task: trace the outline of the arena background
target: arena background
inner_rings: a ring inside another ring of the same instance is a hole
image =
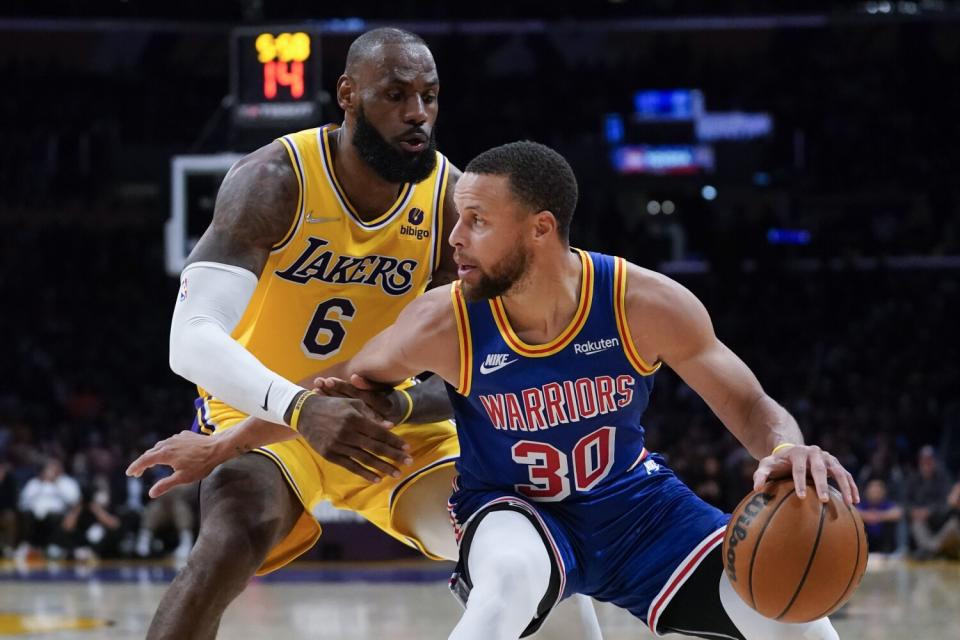
[[[949,611],[958,607],[960,537],[945,536],[934,549],[917,538],[960,524],[960,401],[960,354],[956,332],[960,310],[960,135],[960,1],[829,3],[619,1],[566,4],[516,1],[492,6],[404,1],[391,3],[219,2],[10,2],[0,7],[0,330],[0,552],[0,633],[34,632],[55,637],[141,637],[183,545],[184,507],[194,508],[195,490],[155,513],[145,536],[146,483],[130,482],[122,475],[127,463],[154,441],[190,426],[195,389],[167,369],[167,331],[177,285],[177,261],[208,223],[217,186],[234,153],[246,153],[281,133],[341,119],[331,94],[352,38],[372,26],[399,25],[423,36],[434,52],[442,82],[437,146],[458,166],[493,144],[527,138],[551,145],[571,160],[582,190],[571,239],[575,245],[618,255],[669,274],[693,290],[711,310],[718,335],[752,367],[768,391],[796,416],[807,438],[836,454],[866,490],[871,481],[888,521],[871,526],[872,564],[863,588],[837,620],[842,637],[904,638],[921,618],[928,638],[951,637]],[[327,509],[323,537],[306,563],[289,571],[300,608],[288,617],[292,637],[444,637],[458,611],[442,594],[447,565],[427,563],[366,524]],[[664,370],[645,418],[649,442],[704,499],[730,510],[747,492],[755,464],[684,384]],[[70,536],[54,531],[44,545],[28,549],[22,541],[30,507],[20,494],[53,456],[111,519],[89,514]],[[264,97],[263,62],[256,59],[255,36],[303,32],[311,39],[301,97],[282,79],[272,100]],[[273,582],[261,581],[251,588],[263,609],[238,605],[227,612],[224,637],[264,637]],[[631,620],[601,608],[607,638],[635,637]],[[379,633],[381,612],[349,604],[384,597],[392,619],[389,634]],[[128,582],[139,586],[133,603],[120,596]]]

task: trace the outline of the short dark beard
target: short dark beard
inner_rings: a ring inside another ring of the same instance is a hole
[[[525,275],[529,262],[527,253],[519,243],[514,250],[509,253],[507,258],[497,266],[496,270],[489,274],[482,273],[479,282],[475,285],[469,285],[465,282],[462,283],[462,291],[466,300],[472,302],[498,297],[506,293]]]
[[[431,130],[427,145],[423,151],[415,153],[404,152],[392,146],[366,118],[361,104],[358,110],[352,142],[365,162],[384,180],[391,183],[419,183],[430,176],[436,166],[436,155],[435,128]]]

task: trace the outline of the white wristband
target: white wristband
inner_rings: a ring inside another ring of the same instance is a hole
[[[218,399],[247,414],[275,423],[284,424],[284,414],[296,395],[304,389],[269,369],[232,337],[231,333],[240,321],[257,285],[257,276],[244,268],[212,262],[196,262],[187,266],[181,274],[181,287],[173,314],[170,337],[170,366],[173,371],[207,390]]]

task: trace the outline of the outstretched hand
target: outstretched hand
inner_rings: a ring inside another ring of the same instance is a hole
[[[226,459],[216,438],[199,434],[191,431],[184,431],[160,441],[130,464],[126,471],[126,476],[139,477],[147,470],[157,465],[165,465],[173,468],[172,474],[156,482],[149,490],[149,497],[156,498],[177,486],[203,479],[219,464]]]
[[[802,499],[806,496],[807,479],[808,471],[811,478],[818,497],[821,502],[828,502],[828,477],[833,477],[843,497],[845,504],[850,505],[860,502],[860,496],[853,477],[840,463],[836,457],[816,446],[792,445],[783,449],[760,460],[758,468],[754,475],[754,490],[759,490],[768,480],[782,478],[792,475],[798,497]]]

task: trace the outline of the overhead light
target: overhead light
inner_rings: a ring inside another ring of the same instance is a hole
[[[647,203],[646,209],[650,215],[658,215],[661,211],[661,205],[658,201],[652,200]]]
[[[717,189],[711,185],[705,185],[701,190],[701,195],[704,200],[712,201],[717,197],[718,193]]]
[[[674,202],[670,200],[665,200],[662,204],[661,209],[662,213],[666,215],[670,215],[674,213],[676,209]]]

